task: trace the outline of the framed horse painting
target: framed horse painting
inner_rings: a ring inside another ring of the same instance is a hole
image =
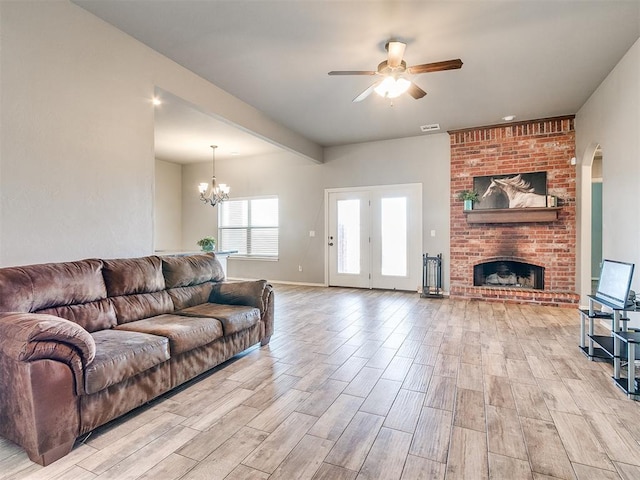
[[[474,209],[497,209],[543,207],[547,207],[547,172],[533,172],[529,173],[522,173],[474,177],[473,189],[481,196],[474,205]]]

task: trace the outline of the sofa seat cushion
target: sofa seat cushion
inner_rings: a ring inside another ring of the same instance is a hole
[[[167,338],[144,333],[121,330],[108,329],[98,331],[91,334],[96,344],[96,352],[94,360],[85,368],[85,392],[90,395],[147,370],[169,359],[169,343]]]
[[[206,318],[166,314],[128,323],[115,328],[119,330],[136,331],[166,337],[169,341],[171,355],[179,354],[209,343],[223,336],[223,328],[221,322],[214,318]]]
[[[205,303],[177,311],[174,314],[194,317],[207,317],[219,319],[222,324],[224,335],[228,336],[254,326],[260,319],[260,312],[257,308],[239,305],[227,305],[212,303]]]

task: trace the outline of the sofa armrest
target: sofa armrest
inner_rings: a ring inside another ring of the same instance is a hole
[[[210,302],[215,303],[237,305],[245,305],[254,307],[260,309],[261,319],[265,326],[265,332],[261,342],[264,346],[267,344],[274,330],[274,302],[273,287],[265,280],[258,280],[254,281],[220,282],[214,284],[209,300]]]
[[[93,337],[81,326],[72,322],[53,315],[11,312],[0,313],[0,354],[19,362],[29,362],[37,360],[53,360],[61,362],[69,366],[73,373],[76,395],[84,394],[84,368],[93,361],[96,351],[96,347]]]
[[[0,373],[3,383],[0,392],[0,418],[0,435],[22,446],[27,452],[31,460],[42,465],[46,465],[67,454],[72,448],[75,440],[80,431],[79,398],[84,392],[84,367],[92,361],[95,355],[95,343],[90,334],[79,325],[52,315],[8,312],[0,313]]]
[[[244,305],[260,309],[261,316],[265,312],[264,294],[268,284],[265,280],[257,280],[255,281],[244,281],[218,282],[214,283],[209,299],[210,302],[215,303],[233,305]]]
[[[267,284],[263,293],[263,301],[265,308],[262,316],[262,320],[265,326],[265,332],[264,337],[260,340],[263,346],[268,344],[272,335],[274,332],[274,291],[272,285]]]
[[[19,361],[28,361],[46,358],[65,361],[69,354],[69,349],[75,351],[79,357],[83,367],[91,363],[95,357],[96,349],[93,337],[80,325],[53,315],[11,312],[0,313],[0,350],[3,354],[11,357]],[[63,348],[57,349],[55,344],[62,344]]]

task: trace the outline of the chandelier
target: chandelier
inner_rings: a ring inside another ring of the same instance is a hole
[[[217,184],[215,174],[215,153],[216,145],[211,145],[213,152],[213,161],[212,163],[213,167],[211,184],[205,183],[199,183],[200,200],[213,206],[215,206],[224,201],[229,199],[230,186],[223,184]]]

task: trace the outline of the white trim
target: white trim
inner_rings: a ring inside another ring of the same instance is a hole
[[[325,189],[325,197],[330,193],[350,192],[361,191],[366,191],[380,189],[399,188],[414,187],[418,187],[422,188],[423,183],[417,182],[412,183],[400,184],[376,185],[369,186],[349,187],[341,187],[329,188]]]
[[[320,283],[302,282],[289,281],[281,280],[269,280],[269,283],[276,284],[290,285],[299,286],[322,287],[326,286]]]
[[[254,261],[254,260],[259,261],[278,262],[280,257],[257,256],[243,255],[239,254],[235,254],[228,257],[229,260]]]
[[[281,280],[267,280],[268,283],[273,284],[294,285],[299,286],[322,287],[326,286],[320,283],[297,282]],[[255,281],[255,278],[245,278],[231,277],[227,277],[227,280],[232,281]]]

